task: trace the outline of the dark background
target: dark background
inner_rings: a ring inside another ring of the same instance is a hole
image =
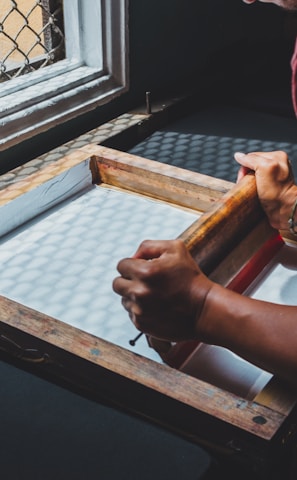
[[[111,119],[144,103],[146,91],[150,91],[153,99],[194,92],[197,97],[197,110],[205,104],[233,103],[241,104],[249,108],[264,110],[277,110],[277,114],[292,115],[292,109],[290,101],[290,67],[289,62],[293,47],[294,35],[290,34],[295,27],[287,14],[273,5],[261,4],[246,5],[240,0],[129,0],[129,49],[130,91],[119,98],[84,115],[30,139],[5,151],[0,152],[0,164],[2,173],[17,164],[24,163]]]

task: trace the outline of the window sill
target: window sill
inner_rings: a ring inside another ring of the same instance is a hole
[[[72,119],[113,99],[128,90],[128,86],[120,82],[116,81],[114,77],[110,75],[102,76],[98,79],[89,67],[80,67],[72,72],[59,76],[57,84],[57,79],[53,79],[56,83],[56,88],[52,90],[53,94],[42,100],[43,95],[42,90],[43,83],[28,87],[31,91],[26,101],[24,101],[25,105],[21,111],[13,111],[13,103],[15,94],[4,97],[0,103],[0,113],[1,111],[1,106],[9,104],[11,106],[7,110],[9,113],[5,115],[4,108],[0,114],[1,133],[0,146],[0,151],[8,148],[21,141],[25,140],[34,134],[38,134],[53,127]],[[88,73],[88,81],[82,82],[82,76]],[[63,89],[63,84],[66,80],[67,76],[67,89]],[[69,88],[69,76],[72,76],[70,83],[72,88]],[[38,97],[38,103],[35,102]],[[27,91],[24,96],[29,93]],[[35,99],[34,103],[31,101]]]

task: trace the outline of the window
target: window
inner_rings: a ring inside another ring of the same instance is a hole
[[[1,0],[0,15],[0,64],[2,68],[0,79],[0,121],[1,127],[0,150],[88,111],[118,95],[127,89],[127,0],[24,0],[16,2],[9,1],[11,11],[11,4],[17,5],[18,10],[13,13],[25,17],[24,26],[20,25],[16,30],[16,18],[9,23]]]
[[[0,39],[0,82],[8,81],[19,76],[39,69],[56,62],[65,57],[65,49],[62,0],[20,0],[18,1],[2,0],[0,7],[1,30]]]

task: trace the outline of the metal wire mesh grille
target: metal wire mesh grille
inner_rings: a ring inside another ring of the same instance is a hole
[[[1,0],[0,7],[0,82],[6,81],[27,73],[37,70],[65,58],[65,49],[63,19],[63,0],[21,0],[17,1],[7,0]]]

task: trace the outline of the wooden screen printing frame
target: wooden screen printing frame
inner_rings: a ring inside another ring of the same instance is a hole
[[[21,366],[27,365],[35,373],[75,388],[93,398],[141,416],[204,446],[259,475],[268,474],[270,479],[276,462],[286,465],[295,441],[296,419],[296,395],[274,377],[253,401],[249,401],[181,372],[176,368],[152,361],[4,297],[0,297],[0,349],[5,360],[17,360]],[[89,182],[130,191],[203,213],[181,236],[195,259],[208,276],[224,286],[242,291],[271,258],[283,243],[281,235],[270,227],[258,203],[254,177],[246,176],[238,185],[97,145],[88,145],[38,172],[0,192],[0,206],[8,223],[18,202],[22,202],[22,217],[19,223],[35,216],[42,201],[36,201],[36,192],[45,189],[59,178],[77,170],[84,177],[75,181],[77,190]],[[171,364],[177,367],[195,347],[195,343],[187,342],[175,350]],[[59,199],[47,199],[47,204],[59,203]],[[39,200],[45,196],[37,193]]]

